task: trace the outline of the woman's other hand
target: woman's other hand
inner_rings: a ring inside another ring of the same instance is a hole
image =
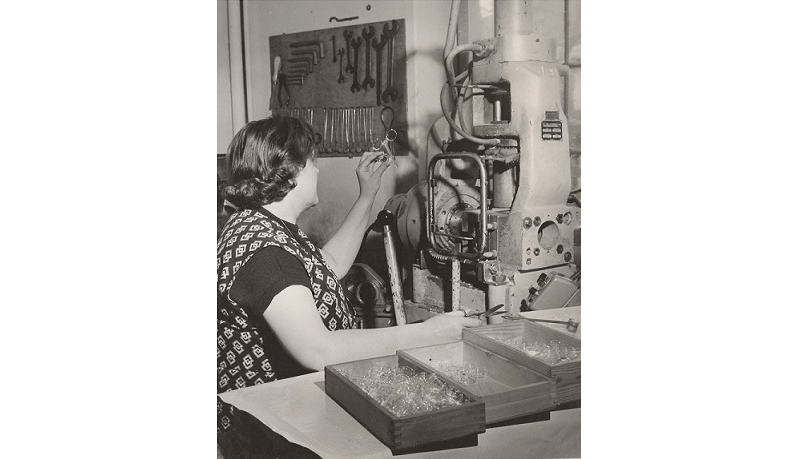
[[[380,187],[383,174],[390,163],[390,158],[385,152],[380,151],[368,151],[363,154],[356,170],[360,188],[360,194],[371,198],[375,197]]]
[[[482,323],[480,319],[472,317],[464,317],[463,311],[454,311],[446,313],[435,315],[423,323],[429,327],[431,333],[443,342],[452,342],[462,340],[462,332],[463,328],[479,327]]]

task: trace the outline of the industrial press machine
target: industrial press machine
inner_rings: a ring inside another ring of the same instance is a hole
[[[427,180],[386,202],[385,211],[396,218],[396,238],[404,253],[411,253],[406,272],[411,281],[411,299],[397,299],[397,284],[390,287],[397,321],[412,320],[451,310],[484,311],[501,304],[506,315],[517,315],[522,311],[558,308],[580,304],[580,202],[571,186],[570,148],[562,85],[569,68],[556,62],[556,38],[533,34],[533,13],[525,0],[495,0],[495,37],[455,46],[455,23],[460,1],[455,0],[443,58],[448,78],[441,95],[442,110],[453,135],[441,145],[441,152],[430,158],[427,169]],[[359,277],[361,285],[350,286],[362,293],[366,281],[378,292],[376,281]],[[489,322],[503,321],[499,315],[489,317]],[[390,276],[394,262],[389,254]]]

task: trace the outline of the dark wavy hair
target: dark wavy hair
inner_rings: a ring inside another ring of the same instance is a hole
[[[308,158],[316,158],[314,133],[313,128],[305,122],[297,118],[282,116],[274,116],[269,118],[249,122],[233,137],[227,152],[227,165],[231,184],[223,188],[222,194],[228,201],[239,208],[257,208],[263,205],[282,200],[297,184],[295,180],[297,174],[306,166]]]

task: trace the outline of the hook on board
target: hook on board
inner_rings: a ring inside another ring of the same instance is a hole
[[[336,17],[330,17],[329,22],[333,22],[334,20],[337,22],[341,22],[355,20],[359,18],[358,16],[353,16],[355,17],[349,17],[340,19]]]

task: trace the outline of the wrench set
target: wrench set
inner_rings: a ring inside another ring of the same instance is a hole
[[[301,118],[312,124],[317,134],[317,149],[320,156],[356,156],[387,140],[390,133],[394,137],[407,131],[406,58],[404,20],[399,19],[320,30],[270,36],[271,72],[273,91],[269,108],[272,112]],[[407,142],[399,142],[397,155],[407,154]]]
[[[299,118],[315,126],[315,119],[322,123],[322,128],[316,135],[318,153],[323,156],[336,152],[349,154],[349,156],[358,155],[365,151],[379,149],[394,141],[397,135],[396,131],[389,126],[383,126],[376,130],[373,121],[378,118],[376,107],[372,106],[364,107],[330,108],[277,108],[277,114]]]
[[[347,55],[347,66],[343,66],[343,62],[339,61],[339,76],[337,80],[339,84],[346,82],[344,73],[352,74],[351,92],[365,91],[375,87],[376,105],[387,104],[396,100],[400,94],[395,85],[394,73],[395,53],[395,38],[400,31],[401,25],[397,19],[390,22],[384,23],[382,27],[382,33],[378,38],[374,25],[368,25],[361,29],[361,36],[354,35],[354,32],[348,29],[342,32],[342,37],[345,42],[345,46],[337,51],[334,47],[334,54]],[[362,82],[359,76],[362,66],[359,66],[362,44],[364,49],[364,77]],[[372,77],[372,50],[375,50],[375,59],[376,78]],[[386,71],[386,86],[383,85],[382,71],[385,65]],[[332,35],[331,39],[335,47],[336,35]],[[386,58],[384,62],[384,47]],[[351,62],[351,49],[353,58]]]

